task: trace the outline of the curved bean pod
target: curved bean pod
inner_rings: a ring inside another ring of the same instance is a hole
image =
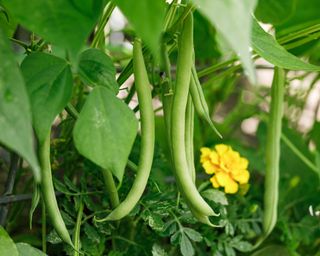
[[[67,229],[63,219],[59,210],[55,194],[54,187],[52,180],[51,166],[50,159],[50,131],[44,142],[39,145],[39,158],[41,169],[41,185],[43,201],[44,201],[47,212],[51,220],[53,226],[57,233],[63,241],[74,247]]]
[[[195,109],[200,118],[206,121],[210,126],[215,133],[221,138],[222,138],[222,136],[213,123],[210,117],[209,110],[203,93],[202,88],[195,69],[194,64],[192,67],[192,72],[190,86],[190,92]]]
[[[130,213],[141,197],[145,189],[152,165],[153,159],[155,135],[154,113],[153,111],[151,91],[143,56],[140,39],[136,39],[134,43],[133,56],[133,65],[136,89],[139,101],[141,120],[141,145],[139,163],[136,177],[132,187],[125,200],[118,205],[106,218],[99,221],[108,220],[113,221],[121,219]]]

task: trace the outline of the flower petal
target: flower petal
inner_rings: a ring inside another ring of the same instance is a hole
[[[245,158],[241,157],[238,164],[239,169],[243,169],[244,170],[248,168],[248,164],[249,164],[248,160]]]
[[[250,175],[248,171],[249,170],[242,170],[236,173],[232,173],[232,175],[233,179],[237,181],[241,184],[245,184],[248,183],[248,182]]]
[[[225,189],[225,193],[232,194],[237,193],[239,187],[237,183],[231,179],[230,179],[228,183],[226,184]]]
[[[213,187],[215,188],[219,188],[220,185],[219,184],[217,181],[216,177],[214,176],[210,178],[210,182],[211,182]]]
[[[204,168],[206,173],[208,174],[212,174],[215,173],[216,169],[217,170],[216,166],[215,166],[210,162],[212,161],[206,161],[202,163],[202,167]]]
[[[218,154],[214,151],[212,151],[209,156],[212,163],[218,165],[219,163],[219,158]]]
[[[217,172],[215,176],[216,176],[217,181],[221,186],[225,186],[229,181],[231,179],[229,175],[223,171],[219,171],[221,172]]]
[[[230,147],[224,144],[219,144],[215,146],[215,149],[219,155],[222,155],[229,150]]]
[[[201,153],[200,162],[202,163],[210,159],[210,156],[211,152],[210,148],[204,147],[203,147],[200,149]]]

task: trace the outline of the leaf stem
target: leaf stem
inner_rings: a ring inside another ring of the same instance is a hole
[[[109,170],[103,169],[102,171],[106,188],[109,196],[110,201],[112,208],[116,208],[119,204],[119,198],[117,189],[111,172]]]
[[[102,16],[97,26],[97,31],[93,39],[91,46],[93,48],[98,48],[99,45],[101,40],[102,36],[104,36],[104,29],[106,25],[109,20],[112,13],[115,7],[115,5],[112,1],[108,3]]]
[[[74,256],[78,256],[80,255],[79,253],[80,247],[81,249],[80,238],[81,222],[83,214],[83,211],[84,205],[82,201],[82,198],[80,198],[80,203],[77,216],[76,224],[74,234]]]
[[[318,175],[319,179],[320,179],[320,172],[319,168],[308,159],[286,136],[282,133],[281,136],[282,141],[286,144],[297,157],[307,166]]]

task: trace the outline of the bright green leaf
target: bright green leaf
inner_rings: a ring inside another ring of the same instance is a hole
[[[203,238],[201,234],[195,230],[190,228],[184,228],[183,230],[188,237],[193,241],[198,242],[202,241]]]
[[[257,7],[255,11],[255,15],[257,19],[265,23],[280,24],[284,22],[292,16],[295,11],[296,7],[296,0],[259,0],[258,3]]]
[[[218,203],[222,205],[228,205],[228,201],[226,196],[225,193],[216,189],[208,189],[201,193],[203,197],[207,198],[207,199],[216,203]]]
[[[100,85],[113,90],[117,95],[119,87],[115,79],[116,71],[112,61],[104,52],[98,49],[89,49],[80,54],[79,60],[79,72],[82,78],[90,85],[95,86]]]
[[[166,8],[165,1],[161,0],[152,0],[154,1],[146,0],[141,0],[137,1],[133,0],[115,0],[116,5],[118,6],[127,18],[134,28],[138,36],[142,38],[142,39],[151,50],[156,57],[158,54],[161,34],[163,30],[163,25],[165,14]]]
[[[103,168],[109,170],[121,181],[123,176],[125,166],[135,138],[137,133],[138,122],[133,113],[128,106],[115,96],[114,93],[104,87],[97,86],[91,92],[84,105],[74,128],[73,136],[76,147],[80,153],[93,162]]]
[[[0,27],[5,34],[9,37],[12,37],[17,25],[16,21],[15,21],[10,13],[4,8],[0,5]]]
[[[1,129],[0,136],[0,143],[6,146],[16,152],[28,161],[33,169],[36,181],[40,181],[40,172],[38,162],[33,147],[33,136],[31,122],[31,115],[28,97],[23,79],[8,42],[0,29],[0,57],[1,61],[0,70],[0,125]]]
[[[16,246],[10,237],[2,226],[0,226],[0,255],[6,255],[15,256],[19,256],[19,253]]]
[[[19,252],[19,256],[46,256],[46,254],[39,250],[26,243],[17,243],[16,246]]]
[[[286,247],[284,246],[276,245],[277,244],[273,245],[269,245],[257,251],[250,255],[253,256],[271,256],[269,255],[276,256],[287,256],[291,255]]]
[[[188,237],[183,233],[181,235],[180,246],[180,250],[183,256],[193,256],[195,252],[194,253],[194,249]]]
[[[37,136],[40,142],[43,142],[46,138],[51,128],[52,123],[57,115],[62,111],[67,104],[71,96],[72,90],[72,77],[70,67],[66,61],[55,56],[43,53],[33,53],[24,59],[21,65],[22,72],[24,76],[31,104],[33,119],[33,125]]]
[[[254,20],[253,24],[252,37],[252,46],[256,53],[272,64],[278,67],[293,70],[315,71],[319,71],[320,67],[304,62],[294,55],[290,53],[275,40],[271,35],[264,31],[258,23]]]
[[[73,1],[74,0],[48,0],[44,1],[40,0],[32,0],[27,3],[23,0],[2,0],[3,3],[18,21],[22,25],[32,31],[49,41],[60,46],[67,48],[73,52],[77,52],[84,43],[92,30],[97,19],[103,9],[102,0]]]
[[[232,48],[238,55],[252,83],[255,81],[255,73],[251,59],[251,55],[249,50],[250,46],[252,16],[251,15],[256,4],[256,0],[194,0],[192,1],[199,5],[199,11],[203,13],[222,35]]]

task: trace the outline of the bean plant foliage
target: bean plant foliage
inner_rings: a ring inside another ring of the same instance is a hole
[[[62,0],[0,0],[0,255],[20,256],[39,255],[87,255],[92,256],[151,255],[155,256],[178,255],[188,256],[199,255],[231,256],[240,255],[265,256],[270,255],[319,256],[320,248],[320,102],[319,97],[320,43],[319,0],[174,0],[170,1],[160,0],[88,0],[84,1]],[[121,29],[115,28],[114,21],[121,16],[124,23]]]

